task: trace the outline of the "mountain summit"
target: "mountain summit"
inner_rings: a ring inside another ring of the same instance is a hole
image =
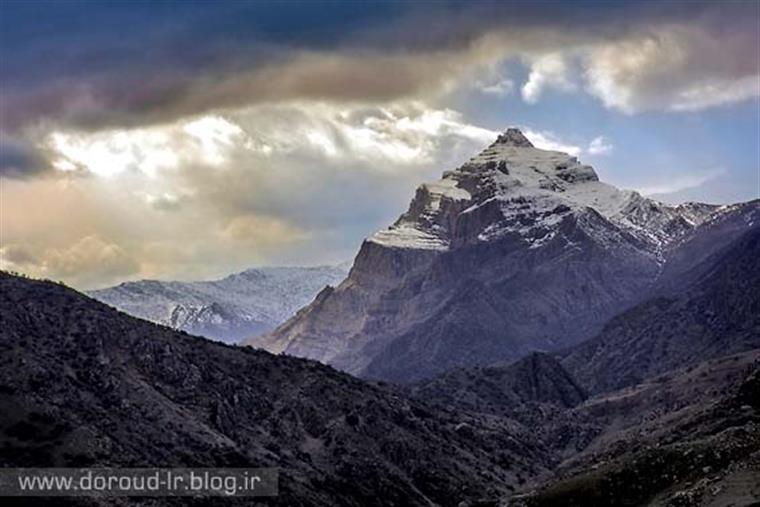
[[[689,204],[673,208],[643,197],[635,191],[623,191],[601,182],[592,167],[565,153],[535,148],[518,129],[510,128],[486,149],[456,170],[445,172],[439,181],[420,186],[410,208],[393,226],[372,236],[370,241],[390,247],[432,249],[442,250],[475,242],[488,241],[512,234],[519,236],[531,247],[535,248],[551,240],[559,231],[558,224],[571,217],[581,218],[585,229],[608,229],[608,224],[599,223],[599,218],[607,219],[616,230],[612,231],[598,230],[597,239],[604,243],[630,241],[624,235],[632,235],[638,243],[632,246],[657,257],[664,247],[707,219],[717,210],[717,206]]]
[[[746,213],[757,212],[758,204],[723,206],[694,203],[670,206],[601,182],[592,167],[565,153],[535,148],[518,129],[508,129],[493,144],[454,170],[444,172],[440,180],[419,186],[406,212],[392,225],[364,241],[347,279],[335,288],[322,291],[314,302],[269,335],[247,342],[272,351],[313,358],[361,376],[404,382],[417,381],[457,367],[513,360],[536,350],[551,350],[569,346],[597,333],[607,319],[646,298],[670,269],[669,258],[677,257],[679,269],[687,269],[693,254],[678,255],[681,244],[695,245],[703,229],[726,231],[720,241],[729,240],[747,229]],[[736,225],[723,228],[706,226],[723,222]],[[714,241],[703,242],[707,250]]]
[[[518,147],[534,147],[533,145],[518,128],[508,128],[504,133],[499,136],[494,144]]]

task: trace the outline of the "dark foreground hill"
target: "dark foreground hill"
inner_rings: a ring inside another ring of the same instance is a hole
[[[688,367],[645,380],[635,386],[586,398],[586,393],[556,359],[539,353],[507,365],[459,370],[408,389],[367,383],[315,362],[215,343],[133,318],[60,285],[0,274],[0,467],[99,467],[192,466],[277,467],[280,471],[280,496],[255,505],[319,506],[512,505],[550,506],[643,505],[709,505],[713,498],[732,506],[760,500],[756,478],[760,476],[760,417],[757,350]],[[209,505],[209,499],[81,499],[41,499],[47,505]],[[225,505],[251,505],[250,499],[218,499]]]
[[[433,408],[310,361],[222,345],[133,318],[58,284],[25,279],[1,273],[0,282],[0,467],[164,466],[214,466],[279,467],[281,496],[268,504],[295,506],[450,505],[508,494],[518,480],[547,469],[553,462],[549,452],[516,423]]]
[[[545,444],[560,462],[554,470],[529,477],[518,493],[502,500],[501,505],[520,507],[655,506],[748,506],[760,500],[760,354],[760,349],[698,363],[649,378],[636,385],[588,398],[556,360],[544,354],[535,354],[511,364],[482,368],[461,369],[412,387],[412,394],[449,410],[463,410],[510,417],[525,425]]]

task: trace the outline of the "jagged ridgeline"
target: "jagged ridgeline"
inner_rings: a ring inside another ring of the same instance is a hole
[[[280,469],[280,496],[266,503],[286,506],[483,506],[750,505],[760,499],[760,319],[760,201],[723,206],[692,203],[671,207],[600,182],[594,170],[567,154],[537,149],[517,130],[509,129],[481,154],[418,190],[408,210],[392,225],[364,242],[347,277],[314,267],[314,281],[330,275],[342,281],[334,287],[314,282],[314,300],[272,333],[249,343],[283,354],[226,345],[126,315],[62,285],[0,274],[0,467],[269,466]],[[170,312],[172,327],[179,321],[228,325],[248,304],[262,301],[261,287],[278,287],[280,295],[301,297],[299,273],[250,270],[216,282],[185,284],[143,282],[114,289],[110,294],[137,307]],[[132,503],[183,505],[170,499]],[[107,504],[87,499],[85,505]]]
[[[440,180],[419,186],[408,210],[392,225],[364,241],[347,279],[333,289],[322,291],[314,302],[270,334],[246,341],[252,346],[318,360],[363,377],[412,383],[458,367],[513,360],[536,350],[550,351],[565,348],[595,335],[612,316],[647,299],[698,261],[758,223],[760,201],[724,207],[698,203],[669,206],[601,182],[593,169],[568,154],[535,148],[518,129],[509,129],[490,146],[457,169],[445,172]]]

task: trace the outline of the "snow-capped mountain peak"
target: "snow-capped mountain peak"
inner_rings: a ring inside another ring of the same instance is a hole
[[[444,251],[459,245],[517,235],[527,242],[530,248],[537,248],[556,237],[560,224],[572,217],[589,226],[605,230],[590,231],[600,242],[619,241],[621,235],[632,235],[641,243],[641,247],[658,257],[665,246],[708,218],[717,210],[716,206],[699,204],[672,207],[644,197],[636,192],[622,190],[600,181],[593,168],[580,162],[577,157],[561,152],[535,148],[519,129],[510,128],[498,137],[490,146],[455,170],[445,172],[440,180],[420,186],[407,212],[390,227],[373,235],[368,241],[389,247]],[[598,214],[606,223],[600,223],[598,218],[588,214]]]
[[[348,278],[334,289],[322,291],[313,303],[271,333],[246,342],[273,352],[317,359],[357,375],[397,382],[414,382],[452,368],[515,359],[531,351],[561,349],[597,333],[609,318],[674,282],[682,272],[699,278],[692,269],[706,243],[738,235],[756,220],[756,205],[715,206],[695,203],[669,206],[600,181],[594,170],[569,154],[535,148],[519,131],[510,129],[474,158],[443,174],[440,180],[419,186],[406,212],[388,229],[375,234],[362,244]]]

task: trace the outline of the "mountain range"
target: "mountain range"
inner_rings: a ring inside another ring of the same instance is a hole
[[[277,467],[280,471],[280,495],[260,505],[324,506],[677,506],[757,505],[760,494],[760,201],[720,206],[695,203],[669,206],[600,182],[592,168],[563,153],[536,149],[517,129],[509,129],[488,149],[434,183],[420,186],[406,214],[364,242],[348,274],[314,267],[310,297],[298,273],[248,271],[213,283],[134,282],[89,296],[63,285],[0,273],[0,467]],[[234,346],[193,336],[178,327],[213,331],[225,340],[260,331],[266,314],[271,331]],[[206,498],[129,499],[135,505],[209,505]],[[277,327],[290,312],[278,298],[283,293],[314,300]],[[40,505],[112,505],[104,499],[42,499]],[[183,321],[167,308],[210,307]],[[94,296],[148,320],[131,316],[90,297]],[[223,504],[248,505],[247,499],[225,498]],[[259,317],[231,325],[242,314]]]
[[[303,267],[276,267],[254,268],[213,281],[188,282],[147,280],[128,282],[112,287],[88,292],[92,297],[135,316],[222,342],[232,343],[273,329],[293,315],[298,309],[310,302],[319,291],[328,285],[335,285],[345,278],[348,268],[345,264],[331,266]]]
[[[312,303],[272,332],[244,342],[270,351],[315,359],[358,376],[404,383],[418,382],[455,368],[515,360],[534,351],[559,351],[600,333],[609,319],[690,276],[720,248],[759,224],[760,201],[724,206],[695,203],[670,206],[600,182],[594,170],[571,155],[538,149],[517,129],[509,129],[488,148],[436,182],[420,185],[407,211],[387,229],[374,234],[363,243],[347,278],[335,288],[325,288]]]
[[[722,248],[682,276],[680,284],[663,290],[651,298],[613,318],[598,335],[574,348],[563,358],[563,363],[586,388],[593,392],[609,391],[635,384],[646,378],[687,364],[760,347],[760,227],[752,227],[740,237]]]

